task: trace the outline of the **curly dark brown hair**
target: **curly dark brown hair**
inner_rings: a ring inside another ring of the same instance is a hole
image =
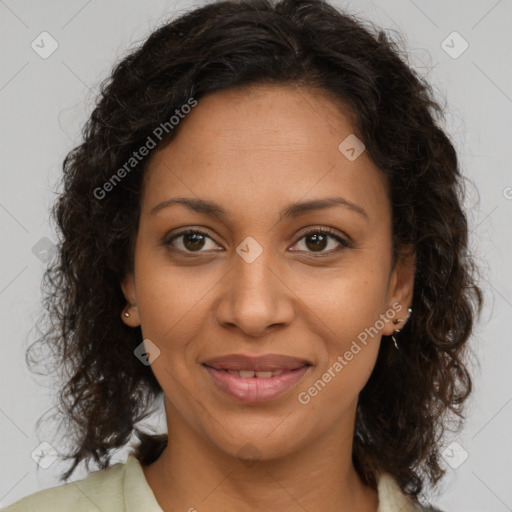
[[[152,436],[140,429],[140,421],[149,415],[162,391],[150,367],[141,364],[132,352],[143,340],[141,329],[126,326],[119,316],[126,304],[120,285],[121,278],[133,268],[133,249],[137,234],[144,173],[148,159],[143,159],[104,197],[98,199],[98,191],[133,155],[158,125],[168,120],[182,104],[214,91],[257,84],[282,84],[322,92],[349,109],[370,157],[387,177],[392,207],[394,255],[411,243],[417,253],[412,316],[400,334],[400,351],[383,342],[371,377],[359,395],[352,462],[365,483],[376,488],[376,476],[381,470],[393,475],[404,493],[417,500],[427,478],[434,486],[445,472],[440,463],[441,442],[450,417],[460,429],[464,418],[462,406],[473,388],[467,361],[469,339],[482,306],[482,294],[477,282],[477,269],[468,247],[468,223],[463,209],[464,183],[454,146],[440,126],[443,111],[427,81],[411,69],[399,44],[373,25],[341,12],[322,0],[245,0],[209,3],[157,28],[146,41],[117,64],[109,78],[102,83],[99,100],[83,131],[83,142],[69,153],[63,162],[63,189],[51,212],[61,233],[55,258],[43,277],[44,309],[50,324],[39,342],[48,348],[65,378],[58,397],[58,408],[74,450],[64,457],[74,462],[60,478],[66,481],[82,461],[108,468],[114,450],[126,446],[133,435],[140,441],[134,452],[143,465],[153,462],[167,445],[167,434]],[[170,142],[175,131],[169,131],[158,147]]]

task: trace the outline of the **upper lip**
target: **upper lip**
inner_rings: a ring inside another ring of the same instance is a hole
[[[249,356],[241,354],[229,354],[208,359],[202,362],[202,364],[216,369],[233,370],[265,371],[290,370],[296,369],[306,365],[310,367],[311,363],[308,360],[279,354],[267,354],[259,356]]]

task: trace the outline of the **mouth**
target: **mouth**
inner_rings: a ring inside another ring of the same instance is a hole
[[[201,363],[216,370],[251,371],[257,373],[286,371],[300,368],[306,365],[312,366],[312,363],[306,359],[299,358],[280,354],[248,355],[242,354],[227,354],[229,355],[219,356],[202,361]],[[248,378],[254,375],[247,375]]]
[[[304,364],[292,369],[280,368],[271,370],[259,371],[243,369],[237,369],[215,368],[203,363],[202,365],[209,375],[216,388],[231,397],[245,403],[260,403],[275,399],[283,395],[296,385],[305,375],[309,370],[312,365],[308,363]]]
[[[238,376],[244,378],[254,378],[252,377],[261,378],[269,378],[278,376],[282,374],[287,371],[293,371],[302,367],[291,370],[280,369],[271,371],[264,371],[244,370],[240,369],[236,370],[219,368],[212,367],[204,365],[215,370],[224,371],[232,375]]]

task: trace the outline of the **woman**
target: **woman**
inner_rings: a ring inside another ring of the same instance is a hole
[[[200,511],[243,510],[396,512],[434,509],[424,503],[425,483],[435,486],[445,473],[440,463],[441,438],[448,420],[463,419],[462,406],[472,389],[464,355],[482,301],[467,244],[468,233],[457,156],[446,134],[437,125],[440,110],[428,85],[407,66],[398,48],[383,35],[320,0],[216,2],[195,10],[163,26],[115,68],[84,131],[84,142],[64,160],[64,189],[53,211],[62,235],[58,262],[48,270],[46,307],[55,323],[44,337],[69,373],[59,399],[75,447],[66,481],[80,463],[94,461],[101,467],[83,480],[33,494],[6,510]],[[168,433],[152,437],[137,427],[163,395]],[[125,464],[110,465],[112,451],[126,446],[134,432],[140,440]]]

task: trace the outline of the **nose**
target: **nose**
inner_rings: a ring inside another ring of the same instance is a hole
[[[218,323],[225,328],[238,329],[249,336],[258,337],[265,335],[271,330],[289,325],[293,320],[295,314],[294,301],[296,297],[286,278],[285,272],[282,265],[273,256],[272,251],[264,249],[262,253],[253,261],[249,262],[235,253],[233,266],[224,279],[220,298],[217,302],[216,318]]]

